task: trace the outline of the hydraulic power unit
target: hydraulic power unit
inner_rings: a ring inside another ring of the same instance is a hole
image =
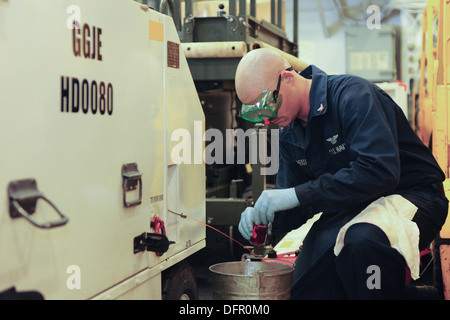
[[[131,0],[28,1],[2,0],[0,4],[0,150],[0,294],[7,298],[82,299],[127,299],[196,298],[195,280],[185,259],[205,246],[205,226],[191,219],[183,219],[182,213],[199,221],[205,221],[205,165],[201,162],[173,162],[172,150],[180,141],[172,139],[172,133],[179,128],[190,138],[196,134],[201,137],[203,132],[194,132],[194,123],[204,131],[204,114],[172,18]],[[181,273],[193,283],[181,288],[175,283],[164,282],[164,273],[174,271]]]

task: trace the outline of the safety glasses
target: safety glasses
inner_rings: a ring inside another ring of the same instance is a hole
[[[251,102],[247,104],[242,103],[241,113],[241,117],[248,121],[256,123],[264,121],[264,118],[273,118],[277,117],[277,113],[282,104],[282,97],[279,93],[281,82],[281,72],[278,78],[277,87],[275,91],[268,90],[264,90],[256,99]],[[294,68],[290,67],[284,70],[288,71],[292,71]]]

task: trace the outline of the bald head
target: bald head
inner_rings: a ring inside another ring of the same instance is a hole
[[[282,71],[291,66],[290,65],[287,60],[274,50],[266,48],[260,48],[249,52],[242,58],[237,68],[235,79],[236,92],[239,98],[242,102],[247,103],[255,99],[266,89],[275,90],[278,81],[278,77]]]

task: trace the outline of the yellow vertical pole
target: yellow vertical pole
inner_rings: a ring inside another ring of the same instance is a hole
[[[421,109],[424,104],[426,92],[425,80],[426,74],[425,69],[426,71],[427,51],[427,28],[428,6],[424,8],[422,23],[422,43],[420,63],[419,93],[418,98],[418,104]],[[423,112],[420,108],[418,113],[420,113],[417,117],[417,122],[415,116],[415,107],[413,113],[413,124],[414,128],[422,141],[424,141],[423,130],[424,129],[423,122]]]
[[[442,117],[445,122],[445,135],[443,138],[444,141],[440,141],[445,147],[439,149],[441,154],[439,154],[441,160],[445,158],[445,165],[446,179],[443,183],[447,198],[450,199],[449,160],[449,151],[450,149],[448,137],[450,121],[450,114],[449,110],[450,102],[449,100],[450,96],[449,70],[450,56],[450,0],[441,0],[440,4],[438,21],[439,25],[438,29],[437,50],[437,56],[440,62],[436,73],[436,100],[435,102],[439,109],[445,111],[445,118],[444,114],[438,113],[438,118]],[[439,248],[444,289],[444,298],[450,300],[450,217],[448,217],[440,233],[441,243]]]

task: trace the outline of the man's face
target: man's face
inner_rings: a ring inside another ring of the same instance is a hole
[[[290,112],[289,104],[283,101],[283,91],[287,96],[288,90],[282,90],[282,76],[283,72],[278,75],[278,79],[275,90],[265,90],[255,99],[247,103],[243,103],[241,116],[245,119],[252,122],[263,122],[267,124],[270,122],[283,126],[290,124],[295,118],[295,113]],[[283,71],[293,71],[292,66]],[[284,80],[289,82],[289,77]]]

